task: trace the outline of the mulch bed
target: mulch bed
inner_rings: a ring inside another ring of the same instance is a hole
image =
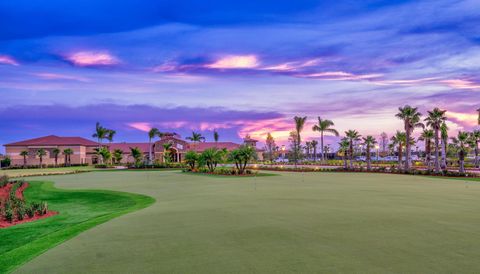
[[[45,214],[41,215],[37,213],[31,218],[25,215],[23,220],[14,220],[10,222],[0,216],[0,228],[4,228],[24,223],[30,222],[41,219],[43,219],[59,214],[55,211],[49,211]],[[10,191],[14,184],[10,183],[4,187],[0,188],[0,200],[3,207],[5,200],[7,200],[9,196]],[[15,192],[15,196],[20,199],[24,201],[23,191],[30,185],[27,183],[23,183],[22,186],[18,187]]]

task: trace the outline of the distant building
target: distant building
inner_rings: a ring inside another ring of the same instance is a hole
[[[42,148],[47,152],[43,159],[43,165],[54,165],[56,161],[52,150],[57,149],[61,151],[57,161],[59,165],[63,165],[65,162],[63,151],[68,148],[72,150],[71,161],[71,165],[88,164],[94,164],[98,163],[98,156],[95,149],[99,147],[99,143],[80,137],[61,137],[52,135],[11,143],[5,145],[6,155],[12,160],[11,165],[16,166],[20,166],[24,164],[24,157],[20,155],[22,151],[28,151],[27,161],[27,165],[31,166],[40,164],[37,151]],[[153,160],[159,162],[165,162],[165,149],[164,144],[170,143],[167,156],[171,158],[171,162],[180,162],[184,160],[185,153],[192,150],[200,153],[209,148],[225,149],[229,151],[239,148],[240,144],[229,142],[188,142],[182,139],[180,135],[173,133],[167,133],[159,140],[151,144]],[[107,147],[112,152],[117,149],[123,151],[123,156],[122,163],[130,163],[134,161],[133,157],[130,154],[130,149],[137,147],[143,152],[145,159],[148,159],[149,149],[149,143],[144,142],[140,143],[125,143],[102,143],[102,146]],[[255,147],[257,141],[250,138],[246,138],[243,144]],[[257,153],[258,159],[263,160],[263,150],[257,149]]]

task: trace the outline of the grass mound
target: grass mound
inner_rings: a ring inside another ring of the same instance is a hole
[[[60,211],[59,215],[49,218],[19,225],[0,230],[0,238],[2,242],[0,246],[0,273],[8,272],[21,265],[32,258],[90,228],[116,217],[148,206],[154,202],[153,198],[142,195],[111,191],[98,191],[88,190],[74,191],[56,189],[51,182],[32,182],[30,186],[24,193],[26,199],[30,201],[47,201],[51,210]]]

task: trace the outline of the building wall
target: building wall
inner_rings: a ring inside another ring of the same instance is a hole
[[[27,165],[40,165],[40,158],[36,154],[38,150],[42,148],[46,150],[46,154],[43,158],[43,165],[55,165],[55,158],[53,154],[53,149],[57,148],[62,152],[58,155],[57,164],[61,165],[65,164],[65,156],[63,155],[63,151],[68,148],[72,149],[73,153],[70,157],[71,161],[71,164],[76,165],[86,163],[88,163],[87,155],[86,154],[87,148],[84,146],[7,146],[6,149],[6,153],[11,159],[13,166],[22,166],[24,162],[23,156],[19,155],[23,151],[29,151],[29,155],[26,157]]]

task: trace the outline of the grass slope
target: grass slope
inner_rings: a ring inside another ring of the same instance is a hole
[[[153,203],[154,199],[141,195],[109,191],[67,191],[54,188],[52,183],[32,182],[24,193],[27,201],[47,201],[51,210],[59,211],[61,213],[53,217],[0,230],[0,238],[2,243],[0,247],[0,273],[8,272],[48,249],[92,227],[105,222],[113,218],[145,207]]]
[[[87,231],[40,255],[18,269],[18,273],[237,273],[476,273],[480,268],[478,257],[480,250],[480,202],[480,182],[399,175],[351,173],[294,173],[284,172],[277,176],[234,178],[222,178],[207,176],[189,176],[176,171],[159,172],[94,172],[63,176],[53,176],[44,180],[54,180],[59,187],[70,189],[106,189],[143,194],[154,197],[157,202],[145,209],[117,218]]]

